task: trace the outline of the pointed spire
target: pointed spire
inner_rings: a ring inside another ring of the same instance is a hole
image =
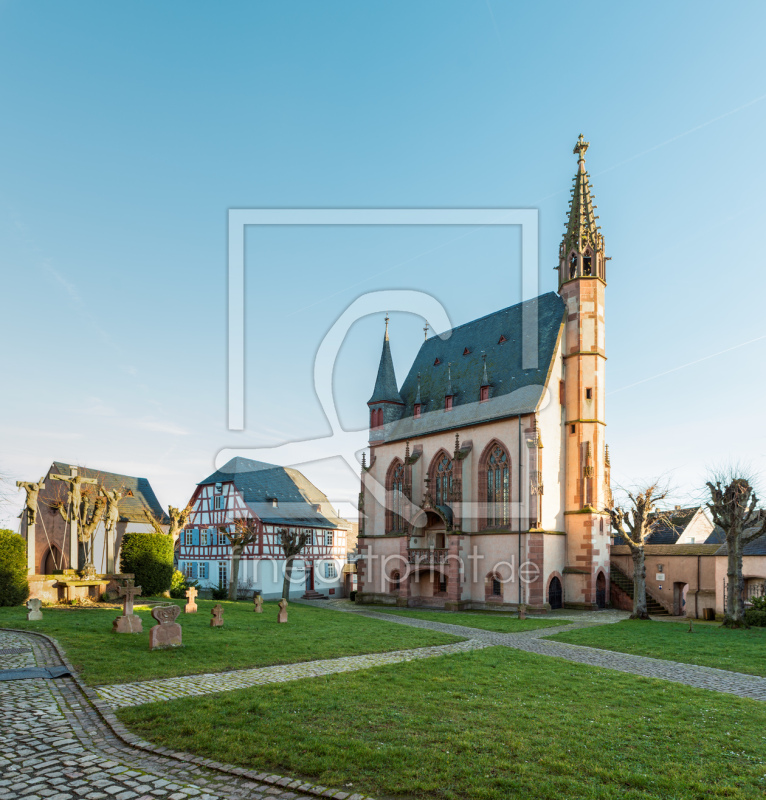
[[[457,459],[460,452],[459,432],[456,432],[455,439],[454,459]]]
[[[483,374],[481,387],[490,385],[489,384],[486,361],[486,353],[482,353],[483,365]]]
[[[366,470],[366,451],[362,451],[362,463],[361,468],[363,474]]]
[[[563,255],[568,254],[572,249],[582,254],[590,244],[594,252],[603,249],[603,238],[596,223],[597,218],[593,213],[595,208],[589,183],[589,176],[585,169],[585,153],[589,146],[581,133],[573,151],[578,157],[578,169],[573,182],[572,197],[570,203],[568,224],[562,245]]]
[[[445,396],[449,396],[453,395],[453,392],[451,382],[451,362],[448,362],[448,381]]]
[[[380,402],[390,402],[404,405],[397,387],[397,383],[392,359],[388,334],[388,324],[389,318],[386,314],[386,325],[383,346],[374,390],[372,396],[368,402],[368,405]]]
[[[418,383],[417,384],[417,390],[416,397],[414,402],[417,406],[421,404],[421,373],[418,373],[417,378]]]
[[[425,339],[426,342],[428,338],[429,324],[427,320],[424,328],[423,328]]]
[[[606,467],[610,467],[611,465],[610,460],[609,447],[607,443],[605,446],[605,458],[604,463]]]

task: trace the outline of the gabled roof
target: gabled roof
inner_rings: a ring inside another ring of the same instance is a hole
[[[199,486],[232,482],[253,513],[266,524],[317,527],[331,529],[348,527],[346,521],[338,517],[327,497],[296,469],[239,457],[235,457],[199,484]]]
[[[49,473],[69,475],[73,467],[77,469],[78,474],[83,477],[96,479],[108,490],[117,490],[130,492],[132,496],[125,496],[119,501],[120,518],[124,521],[147,523],[143,512],[148,509],[161,524],[169,524],[170,521],[158,500],[148,480],[144,478],[123,475],[61,462],[54,461]],[[49,483],[56,484],[55,480]]]
[[[658,545],[675,544],[702,507],[698,506],[692,507],[678,508],[671,510],[659,512],[665,516],[665,520],[663,520],[646,540],[646,544]]]
[[[761,536],[747,543],[742,549],[743,556],[762,556],[766,555],[766,533]],[[723,545],[717,550],[716,555],[728,555],[728,546],[724,540]]]
[[[445,337],[433,336],[423,343],[402,386],[400,393],[405,405],[401,420],[386,427],[387,441],[399,440],[441,430],[448,430],[479,422],[532,412],[538,407],[543,395],[564,319],[565,305],[558,293],[550,292],[534,299],[506,308],[452,329]],[[534,346],[531,337],[523,338],[522,316],[537,311],[538,340],[537,345],[537,368],[522,370],[522,349]],[[483,403],[479,402],[485,369],[490,389],[490,399]],[[450,373],[453,410],[444,414],[444,400],[448,389]],[[414,420],[414,407],[418,390],[422,407],[420,419]]]

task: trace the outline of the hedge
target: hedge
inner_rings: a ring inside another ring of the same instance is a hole
[[[27,579],[27,565],[26,542],[21,536],[11,530],[5,529],[0,529],[0,606],[14,606],[24,604],[29,595],[29,585]]]
[[[747,625],[754,627],[766,627],[766,610],[762,610],[757,608],[748,608],[745,612],[744,618]]]
[[[120,566],[121,572],[135,574],[135,585],[142,587],[142,597],[160,595],[170,589],[174,570],[173,562],[174,548],[173,538],[169,535],[156,533],[139,533],[133,532],[124,534],[121,547]]]

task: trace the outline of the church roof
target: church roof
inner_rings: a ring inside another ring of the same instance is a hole
[[[148,509],[161,524],[169,524],[170,521],[158,500],[149,482],[146,478],[128,476],[61,462],[54,462],[49,473],[69,475],[73,467],[77,469],[78,474],[85,478],[95,479],[109,491],[116,490],[130,492],[119,501],[120,518],[124,521],[147,523],[143,512]],[[50,481],[51,485],[58,482]]]
[[[402,386],[400,393],[405,406],[401,420],[386,426],[386,440],[392,441],[531,412],[537,408],[543,397],[564,318],[565,304],[558,294],[550,292],[539,297],[501,310],[454,328],[445,335],[431,337],[423,343]],[[538,322],[537,368],[522,370],[522,349],[531,345],[531,341],[522,338],[522,312],[525,305],[528,312],[536,309]],[[480,388],[486,379],[490,387],[489,401],[479,402]],[[453,409],[444,413],[444,401],[449,384],[453,399]],[[421,419],[414,419],[414,407],[419,390],[421,408]]]
[[[372,404],[380,402],[392,402],[401,404],[402,400],[397,387],[397,383],[390,348],[390,344],[386,327],[386,331],[374,390],[368,404]]]
[[[578,155],[578,170],[575,176],[570,203],[566,234],[563,241],[563,249],[566,254],[571,250],[582,252],[590,245],[594,250],[603,248],[603,238],[596,223],[595,208],[589,183],[589,175],[585,169],[585,154],[590,144],[585,141],[581,133],[573,152]]]
[[[296,469],[240,457],[235,457],[198,484],[203,485],[232,482],[254,514],[264,523],[277,525],[317,527],[332,529],[348,527],[348,523],[337,515],[327,497]]]

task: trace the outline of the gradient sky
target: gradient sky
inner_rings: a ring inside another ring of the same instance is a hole
[[[354,299],[367,291],[406,288],[430,293],[457,325],[520,300],[518,230],[476,228],[250,228],[247,237],[247,431],[228,432],[226,418],[226,236],[228,208],[533,207],[540,210],[540,291],[554,290],[557,256],[576,159],[571,150],[580,131],[591,143],[588,162],[609,261],[607,300],[607,418],[614,479],[622,485],[665,473],[676,486],[679,503],[696,495],[709,467],[735,458],[766,475],[766,444],[762,419],[766,325],[763,307],[766,109],[765,5],[761,2],[525,3],[502,0],[351,2],[0,2],[0,100],[3,146],[0,152],[0,265],[3,277],[2,398],[0,469],[11,479],[38,479],[54,459],[150,478],[163,504],[184,505],[223,447],[260,447],[329,435],[313,386],[313,359],[323,335]],[[364,429],[383,335],[382,313],[355,323],[335,363],[334,385],[343,426]],[[306,465],[303,471],[349,516],[359,483],[337,459]],[[400,384],[422,340],[422,318],[392,312],[391,344]],[[0,522],[16,528],[21,495],[13,488]]]

